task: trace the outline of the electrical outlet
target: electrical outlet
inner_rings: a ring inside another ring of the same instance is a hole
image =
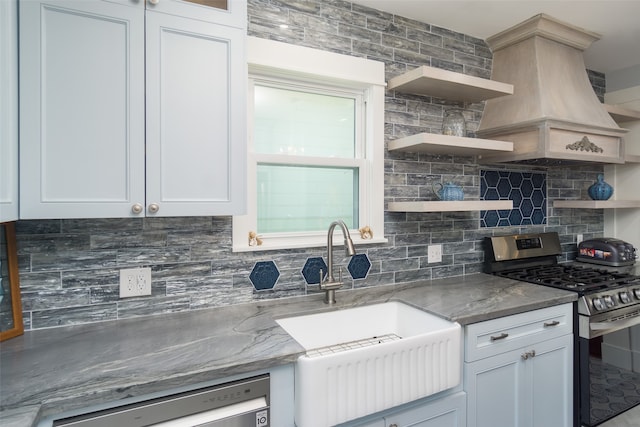
[[[131,269],[124,269],[120,270],[120,298],[131,297],[146,296],[151,295],[151,268],[133,268]]]
[[[428,246],[428,254],[427,252],[428,259],[428,263],[438,263],[442,262],[442,245],[438,244],[436,245],[432,245]]]
[[[580,244],[583,240],[583,234],[577,234],[576,237],[576,244]]]

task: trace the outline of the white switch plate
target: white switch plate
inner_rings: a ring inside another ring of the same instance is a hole
[[[131,269],[124,269],[120,270],[120,298],[144,296],[151,295],[151,268],[133,268]]]
[[[583,240],[583,234],[577,234],[576,237],[576,244],[580,244]]]
[[[428,259],[428,263],[438,263],[442,262],[442,245],[438,244],[436,245],[432,245],[428,246],[428,254],[427,252]]]

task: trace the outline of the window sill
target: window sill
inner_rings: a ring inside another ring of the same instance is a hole
[[[261,245],[251,246],[247,244],[239,246],[234,245],[231,252],[254,252],[276,250],[301,249],[307,248],[326,247],[327,243],[327,236],[324,232],[323,235],[317,235],[301,237],[291,237],[265,238]],[[363,239],[357,235],[357,229],[354,233],[350,231],[352,239],[357,251],[359,247],[363,245],[379,244],[388,243],[387,239],[383,237],[379,238],[375,237],[371,239]],[[333,242],[334,246],[342,246],[343,242],[342,233],[334,235]]]

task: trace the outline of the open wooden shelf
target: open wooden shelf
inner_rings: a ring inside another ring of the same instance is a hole
[[[568,208],[591,209],[606,209],[629,208],[640,208],[640,200],[556,200],[552,203],[554,208]]]
[[[461,102],[477,102],[502,96],[513,94],[514,90],[513,85],[427,66],[422,66],[390,79],[388,83],[388,89],[393,89],[406,93],[430,96]]]
[[[513,151],[513,143],[504,141],[492,140],[425,133],[422,133],[401,138],[389,142],[388,147],[389,151],[410,152],[441,154],[466,155],[480,155],[497,151],[504,152],[509,152]]]
[[[638,155],[626,154],[624,160],[625,160],[625,164],[628,163],[640,163],[640,155]]]
[[[513,209],[513,200],[483,201],[473,200],[469,201],[427,201],[405,202],[389,202],[387,210],[391,212],[435,212],[468,211],[493,210],[509,210]]]
[[[512,95],[514,90],[513,85],[427,66],[421,66],[389,80],[387,89],[393,89],[399,92],[436,97],[458,102],[477,102],[502,96]],[[494,152],[513,152],[513,146],[511,142],[426,133],[422,133],[390,141],[388,147],[389,151],[460,155],[470,156],[481,155]]]
[[[640,120],[640,111],[635,110],[619,106],[618,105],[604,104],[604,106],[607,111],[616,122],[621,123],[625,122],[632,121]]]

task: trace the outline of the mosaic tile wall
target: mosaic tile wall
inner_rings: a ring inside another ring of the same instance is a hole
[[[543,225],[547,223],[547,200],[546,173],[536,172],[486,170],[482,169],[480,173],[480,200],[513,200],[513,210],[489,210],[480,212],[480,227],[518,226],[527,225]]]
[[[311,293],[314,272],[309,272],[309,281],[305,280],[303,269],[320,271],[317,260],[307,264],[307,260],[326,256],[322,248],[235,254],[231,252],[231,217],[198,217],[192,218],[104,219],[19,221],[17,225],[21,284],[26,330],[207,308]],[[553,199],[586,196],[586,191],[602,168],[594,166],[583,168],[560,168],[547,170],[547,225],[480,228],[480,212],[424,213],[386,212],[385,231],[389,244],[356,249],[367,257],[341,258],[342,251],[336,251],[336,264],[342,267],[347,289],[469,274],[481,271],[481,238],[491,234],[542,230],[559,232],[565,259],[574,257],[576,232],[587,238],[603,235],[603,212],[598,210],[552,209]],[[418,65],[430,65],[482,77],[490,77],[491,53],[483,41],[466,35],[338,0],[249,0],[249,35],[384,61],[388,79]],[[453,181],[463,186],[466,199],[480,199],[480,168],[471,157],[387,152],[385,162],[385,197],[387,201],[406,198],[433,200],[432,183]],[[440,132],[444,100],[389,92],[386,97],[385,140],[420,132]],[[118,295],[118,269],[148,265],[152,270],[152,297],[119,300]],[[483,110],[483,103],[468,105],[465,114],[470,134],[476,130]],[[436,243],[444,245],[442,263],[426,264],[427,246]],[[262,280],[254,287],[250,273],[257,271]],[[531,169],[510,166],[509,170],[527,172]],[[279,25],[287,23],[289,28],[283,31]]]

